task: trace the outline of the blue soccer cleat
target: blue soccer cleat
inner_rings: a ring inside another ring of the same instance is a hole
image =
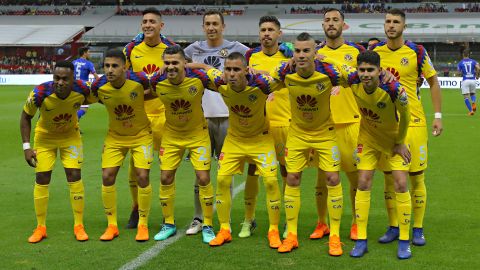
[[[410,241],[408,240],[399,240],[398,242],[398,246],[397,257],[400,259],[407,259],[411,258],[412,255],[410,247]]]
[[[158,241],[162,241],[176,234],[176,226],[172,224],[170,224],[164,223],[162,227],[159,233],[158,233],[154,236],[154,240]]]
[[[203,243],[209,244],[216,236],[212,226],[203,226],[202,229],[202,239]]]
[[[423,246],[427,243],[426,242],[423,232],[423,228],[413,228],[413,233],[412,244],[416,246]]]
[[[368,252],[367,241],[366,239],[362,240],[358,239],[355,243],[355,245],[353,249],[351,250],[350,255],[350,256],[355,258],[359,258],[364,256],[364,254]]]
[[[378,242],[381,243],[389,243],[394,241],[398,239],[399,235],[399,229],[398,227],[390,226],[387,231],[383,236],[379,238]]]

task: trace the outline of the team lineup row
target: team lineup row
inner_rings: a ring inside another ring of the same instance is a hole
[[[343,253],[339,233],[343,204],[343,196],[338,171],[343,169],[349,178],[353,217],[350,237],[358,241],[349,255],[360,258],[367,250],[366,231],[373,171],[378,167],[385,172],[385,196],[390,228],[379,241],[386,243],[399,239],[398,258],[405,259],[411,256],[409,241],[410,214],[413,205],[413,244],[424,245],[423,224],[426,196],[423,172],[427,161],[427,135],[424,111],[417,92],[416,80],[421,74],[429,81],[436,113],[432,132],[436,137],[442,133],[440,91],[435,71],[423,46],[402,40],[406,17],[401,11],[393,10],[386,14],[385,25],[387,40],[378,44],[370,52],[358,45],[343,40],[342,33],[344,18],[340,11],[333,9],[325,13],[323,25],[327,42],[316,48],[315,40],[305,32],[296,37],[293,48],[279,44],[280,24],[274,16],[264,16],[259,20],[261,47],[235,53],[235,43],[223,40],[223,16],[216,13],[205,14],[203,23],[207,41],[194,43],[184,51],[159,34],[163,25],[160,14],[155,9],[146,9],[142,21],[142,34],[126,46],[124,52],[113,50],[107,52],[104,62],[105,75],[93,83],[90,90],[86,84],[73,80],[73,66],[59,62],[54,73],[54,81],[37,86],[27,101],[20,121],[26,161],[37,169],[34,199],[38,225],[29,242],[40,242],[46,235],[45,219],[48,199],[48,186],[56,154],[59,148],[71,191],[71,200],[75,218],[74,232],[78,240],[88,240],[82,223],[83,203],[83,186],[80,175],[81,153],[81,140],[77,130],[76,110],[85,102],[101,101],[109,113],[109,127],[102,156],[102,197],[109,226],[100,240],[113,240],[117,235],[115,178],[127,152],[132,154],[130,179],[133,201],[132,221],[138,213],[137,241],[148,241],[148,215],[152,193],[148,175],[154,151],[159,151],[161,166],[160,198],[164,223],[154,240],[164,240],[176,233],[174,220],[175,174],[186,148],[190,151],[190,159],[195,170],[198,192],[195,201],[199,209],[189,231],[196,234],[200,225],[204,242],[216,247],[232,240],[229,219],[233,174],[241,173],[245,160],[250,163],[245,192],[245,221],[239,236],[248,237],[255,225],[254,216],[258,185],[258,175],[262,176],[266,189],[270,224],[268,236],[270,247],[286,253],[298,247],[297,220],[300,207],[300,191],[301,173],[310,161],[313,152],[313,161],[319,170],[316,192],[318,223],[310,238],[320,238],[329,233],[329,254],[336,257]],[[215,90],[224,101],[229,114],[229,128],[223,145],[214,138],[224,125],[205,110],[206,89]],[[214,196],[209,173],[212,153],[218,156],[219,169],[217,180],[216,204],[220,226],[219,232],[215,236],[212,225]],[[277,178],[277,159],[282,176],[285,212],[287,220],[285,238],[282,242],[278,231],[281,201]],[[30,147],[31,120],[38,108],[40,117],[35,130],[35,152]],[[223,61],[218,69],[207,66],[212,63],[199,58],[207,55],[206,60],[212,60],[212,54]],[[406,182],[409,174],[411,182],[411,195]],[[269,75],[261,75],[259,71],[269,71]],[[186,58],[195,62],[186,64]]]

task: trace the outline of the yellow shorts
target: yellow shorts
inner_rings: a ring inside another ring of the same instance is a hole
[[[151,133],[140,137],[128,136],[124,137],[135,137],[130,140],[126,138],[120,140],[108,134],[105,140],[102,156],[102,168],[118,167],[121,166],[129,150],[133,159],[134,167],[144,169],[150,169],[153,158],[153,141]]]
[[[285,156],[285,146],[286,144],[289,127],[290,126],[270,126],[269,132],[273,138],[275,149],[276,154],[276,158],[280,164],[284,166],[286,165]]]
[[[428,132],[426,127],[418,126],[410,126],[408,130],[407,135],[405,142],[409,148],[411,153],[411,162],[409,165],[409,172],[417,172],[425,170],[427,168],[428,154]],[[389,171],[393,170],[387,165],[389,164],[384,163],[382,158],[378,165],[378,168],[383,171]]]
[[[34,139],[34,145],[33,150],[36,151],[37,161],[37,165],[34,172],[41,172],[52,171],[57,157],[57,149],[60,153],[60,157],[64,168],[80,169],[83,162],[83,147],[80,134],[78,132],[71,135],[72,136],[60,137],[56,137],[40,134],[35,134]]]
[[[161,170],[174,170],[179,167],[186,149],[188,149],[190,153],[190,160],[195,170],[210,170],[211,162],[211,145],[208,130],[207,128],[196,134],[187,136],[175,136],[174,132],[166,131],[163,135],[162,142],[159,153],[161,165],[160,166]]]
[[[330,129],[328,134],[324,137],[316,139],[310,138],[306,140],[301,137],[301,135],[293,134],[293,132],[288,133],[286,148],[285,153],[287,165],[287,172],[293,173],[297,172],[301,172],[307,167],[310,157],[311,150],[313,149],[314,154],[318,154],[318,167],[324,171],[339,171],[340,167],[340,154],[338,146],[335,139],[335,129]]]
[[[356,166],[358,170],[374,170],[377,168],[377,164],[380,162],[387,165],[391,170],[397,170],[408,171],[410,164],[405,162],[399,155],[391,156],[393,155],[386,154],[374,148],[367,144],[358,144],[358,145],[355,151],[355,156]]]
[[[155,151],[159,151],[163,134],[164,127],[165,121],[165,114],[163,113],[159,115],[148,115],[148,118],[151,124],[151,128],[153,133],[153,148]]]
[[[272,136],[267,133],[249,138],[240,138],[227,135],[221,152],[219,157],[218,166],[218,175],[227,175],[242,174],[243,172],[244,164],[247,160],[250,163],[255,164],[259,175],[265,177],[277,177],[277,165],[276,154]]]

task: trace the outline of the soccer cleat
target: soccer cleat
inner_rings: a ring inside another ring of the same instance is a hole
[[[138,209],[133,209],[130,216],[129,220],[125,228],[128,229],[132,229],[137,228],[139,219],[139,214]]]
[[[35,228],[32,235],[28,238],[28,242],[31,243],[37,243],[44,239],[45,238],[47,238],[46,227],[47,226],[44,226],[40,225]]]
[[[399,228],[394,226],[390,226],[385,234],[379,238],[378,242],[381,243],[389,243],[394,241],[398,239],[399,235]]]
[[[255,218],[254,220],[250,221],[245,221],[242,223],[242,227],[240,233],[237,235],[241,238],[245,238],[250,237],[253,232],[256,228],[257,226]]]
[[[222,245],[225,243],[231,242],[232,238],[231,233],[229,230],[221,228],[214,239],[209,242],[209,245],[213,247]]]
[[[474,111],[470,111],[468,114],[469,116],[473,116],[474,115]]]
[[[138,225],[137,232],[135,239],[136,241],[141,242],[148,241],[149,239],[149,233],[148,228],[147,226],[142,224],[143,225]]]
[[[279,231],[277,230],[272,230],[268,232],[268,236],[269,244],[270,248],[277,249],[282,243],[281,239],[280,241]]]
[[[115,225],[108,225],[108,226],[105,232],[101,235],[100,240],[103,241],[110,241],[112,240],[119,235],[119,231],[117,226]]]
[[[202,229],[202,220],[198,218],[194,218],[189,227],[186,231],[186,235],[194,235],[201,231]]]
[[[176,227],[174,224],[170,224],[166,223],[164,224],[163,224],[161,229],[159,233],[158,233],[154,236],[154,240],[158,241],[162,241],[176,234]]]
[[[89,238],[86,232],[85,231],[84,226],[81,224],[74,226],[74,234],[77,241],[87,241]]]
[[[364,256],[364,254],[368,252],[367,241],[366,239],[358,240],[357,238],[357,240],[354,247],[350,252],[350,256],[355,258],[359,258]]]
[[[278,248],[278,252],[280,253],[284,253],[291,252],[291,251],[299,246],[297,236],[292,233],[288,233],[288,234],[287,238],[284,239],[282,243]]]
[[[398,242],[398,246],[397,257],[400,259],[408,259],[412,256],[410,247],[409,240],[399,240]]]
[[[475,112],[476,112],[477,106],[476,108],[476,104],[474,101],[472,104],[472,111]]]
[[[427,243],[426,242],[423,232],[423,228],[413,228],[413,231],[412,244],[416,246],[423,246]]]
[[[310,236],[310,239],[320,239],[324,237],[322,236],[329,235],[330,232],[328,227],[326,224],[319,222],[318,222],[316,227],[313,232]]]
[[[203,243],[208,244],[215,238],[215,234],[212,226],[203,226],[202,229],[202,239]]]
[[[339,236],[335,235],[331,235],[329,238],[329,255],[334,256],[341,256],[343,253],[342,246],[343,244],[340,240]]]
[[[356,240],[358,239],[358,228],[357,224],[352,224],[350,232],[350,239],[355,241]]]

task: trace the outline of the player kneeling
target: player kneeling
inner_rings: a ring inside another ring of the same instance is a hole
[[[381,83],[380,74],[380,57],[376,52],[368,51],[362,53],[357,57],[358,67],[358,74],[362,83],[351,87],[362,116],[356,154],[356,164],[358,171],[359,182],[355,200],[358,229],[358,239],[349,255],[353,257],[361,257],[368,251],[367,244],[367,227],[370,202],[372,181],[375,169],[379,161],[388,163],[391,168],[395,183],[397,213],[400,218],[400,235],[397,255],[399,259],[407,259],[411,257],[411,253],[409,245],[409,228],[411,208],[411,201],[407,186],[408,166],[411,158],[409,149],[405,144],[405,138],[407,133],[410,116],[407,95],[403,87],[396,81],[386,84]]]

